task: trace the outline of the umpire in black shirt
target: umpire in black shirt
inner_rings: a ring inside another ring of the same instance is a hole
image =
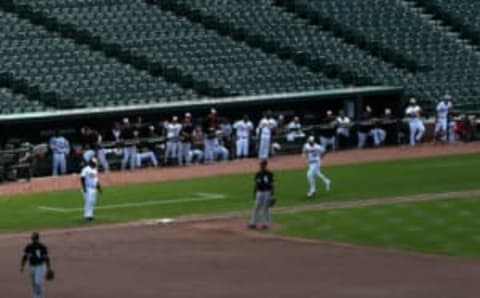
[[[24,254],[21,261],[21,272],[23,272],[25,265],[28,261],[30,268],[30,277],[32,282],[33,292],[33,298],[43,298],[43,282],[46,274],[45,267],[50,271],[51,270],[50,261],[48,254],[48,250],[46,246],[42,244],[39,240],[39,234],[36,232],[34,232],[31,237],[32,242],[26,246],[24,250]]]
[[[270,226],[270,219],[269,204],[270,200],[274,200],[274,174],[267,169],[267,164],[268,164],[266,160],[262,160],[260,163],[260,170],[255,175],[255,186],[254,190],[255,198],[255,205],[252,214],[251,220],[248,227],[252,229],[256,229],[259,215],[261,209],[263,209],[263,223],[262,228],[267,230]]]

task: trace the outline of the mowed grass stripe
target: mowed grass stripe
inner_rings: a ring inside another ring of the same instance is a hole
[[[460,197],[435,201],[427,201],[403,203],[390,205],[366,206],[354,208],[310,211],[279,215],[275,218],[280,224],[280,228],[277,233],[284,236],[291,236],[309,239],[332,241],[361,245],[401,249],[454,256],[480,258],[480,237],[478,233],[480,229],[480,219],[478,215],[480,211],[480,196],[464,198]]]
[[[438,193],[478,189],[478,168],[480,168],[479,154],[410,160],[326,167],[323,172],[333,180],[331,192],[322,191],[322,186],[319,181],[319,193],[315,199],[309,201],[305,196],[307,191],[306,170],[299,170],[276,172],[277,192],[280,206],[314,205],[324,202],[333,202],[414,195],[420,193]],[[98,205],[108,205],[141,202],[153,197],[157,201],[173,200],[187,197],[193,193],[214,193],[228,196],[227,200],[151,206],[105,210],[97,210],[96,223],[112,223],[154,218],[173,217],[195,214],[213,214],[250,209],[253,203],[253,174],[246,175],[232,175],[198,179],[110,187],[106,187],[103,195],[98,198]],[[81,213],[55,214],[39,211],[37,206],[48,206],[62,208],[82,208],[83,202],[79,189],[75,191],[64,191],[7,197],[0,200],[0,231],[17,231],[57,227],[68,227],[82,225]],[[444,162],[450,166],[444,170],[437,167]]]

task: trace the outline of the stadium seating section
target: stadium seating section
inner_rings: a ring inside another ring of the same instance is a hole
[[[187,0],[6,0],[0,2],[0,63],[0,113],[4,114],[103,106],[113,106],[201,99],[205,97],[218,97],[335,89],[356,85],[404,86],[407,96],[416,96],[423,104],[431,107],[438,98],[446,93],[454,95],[463,107],[476,107],[479,102],[480,88],[476,81],[480,74],[478,53],[420,14],[404,1],[392,0]],[[420,3],[440,12],[442,18],[456,21],[460,31],[479,32],[480,26],[476,20],[480,5],[469,0],[427,0]]]

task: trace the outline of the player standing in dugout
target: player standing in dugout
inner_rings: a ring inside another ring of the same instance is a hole
[[[46,246],[40,242],[40,237],[38,232],[33,232],[31,238],[31,242],[25,247],[23,257],[22,256],[20,271],[23,272],[25,266],[28,260],[30,270],[29,275],[32,283],[33,293],[33,298],[44,298],[43,287],[43,283],[45,278],[48,280],[52,280],[54,276],[53,270],[52,270],[48,253],[48,250]],[[45,266],[47,270],[45,273]]]
[[[274,195],[274,176],[272,172],[267,169],[268,161],[263,159],[260,163],[260,169],[255,175],[255,188],[254,186],[255,203],[253,211],[251,220],[248,226],[251,229],[256,229],[259,216],[261,210],[263,209],[263,222],[262,229],[268,229],[270,226],[270,213],[269,208],[273,206],[276,201]]]

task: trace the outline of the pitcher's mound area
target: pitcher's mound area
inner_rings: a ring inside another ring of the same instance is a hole
[[[406,253],[328,244],[291,241],[262,236],[245,230],[243,221],[232,220],[216,224],[212,222],[99,229],[70,232],[54,232],[44,236],[45,242],[49,244],[58,278],[47,286],[47,297],[92,298],[167,298],[176,297],[187,298],[202,297],[206,298],[285,297],[329,297],[380,297],[476,297],[480,290],[480,262],[443,257],[414,255]],[[0,241],[1,286],[0,297],[17,298],[30,296],[30,285],[26,275],[12,269],[18,268],[21,250],[28,239],[17,236]]]

